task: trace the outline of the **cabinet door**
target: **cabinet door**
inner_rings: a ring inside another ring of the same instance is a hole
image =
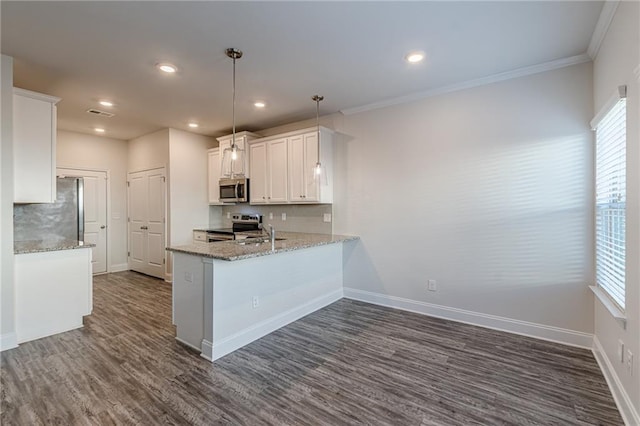
[[[218,148],[215,148],[208,151],[208,196],[209,204],[219,204],[219,181],[221,173],[221,165],[220,152]]]
[[[304,139],[304,163],[303,167],[304,179],[304,202],[316,202],[320,201],[320,180],[314,175],[315,167],[318,161],[317,136],[316,132],[303,135]]]
[[[55,132],[56,110],[55,105],[48,101],[36,99],[32,97],[14,94],[13,99],[14,169],[14,202],[39,202],[49,203],[54,202],[56,197],[55,163]]]
[[[250,183],[250,202],[253,204],[264,204],[268,202],[268,195],[267,191],[268,185],[267,160],[267,144],[264,142],[251,145],[250,148],[250,159],[251,175],[252,177]]]
[[[288,200],[288,193],[287,189],[288,183],[288,166],[287,162],[288,156],[288,147],[287,138],[276,140],[269,142],[268,160],[269,182],[270,185],[268,195],[268,201],[271,203],[286,203]],[[250,163],[253,164],[253,158]]]
[[[300,202],[304,201],[305,192],[304,173],[304,139],[302,135],[289,138],[289,156],[288,160],[289,168],[289,200],[292,202]]]

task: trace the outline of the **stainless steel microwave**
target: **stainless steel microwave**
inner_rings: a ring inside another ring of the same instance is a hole
[[[249,179],[245,178],[224,178],[219,180],[219,200],[222,202],[249,202]]]

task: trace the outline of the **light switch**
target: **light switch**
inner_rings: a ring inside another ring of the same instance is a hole
[[[286,213],[282,213],[281,215],[281,219],[282,221],[286,221],[287,219],[287,215]]]
[[[332,219],[332,215],[329,213],[325,213],[323,216],[323,221],[327,223],[330,223]]]

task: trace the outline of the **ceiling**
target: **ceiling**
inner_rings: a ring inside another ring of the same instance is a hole
[[[128,140],[162,128],[171,127],[214,136],[230,133],[232,62],[225,54],[226,47],[240,48],[245,54],[237,63],[237,96],[236,121],[238,130],[257,130],[315,117],[315,104],[310,97],[316,93],[326,96],[320,106],[322,115],[372,104],[585,53],[597,23],[603,1],[426,2],[175,2],[1,1],[1,53],[15,57],[14,85],[63,98],[58,105],[58,128],[91,134],[96,126],[105,127],[105,136]],[[424,50],[427,59],[418,64],[408,64],[403,57],[411,50]],[[175,75],[161,75],[154,64],[167,61],[180,67]],[[85,112],[92,107],[115,113],[113,118],[97,117]],[[97,104],[99,99],[111,99],[116,105],[110,109]],[[267,101],[267,107],[259,111],[252,105],[256,99]],[[195,131],[186,126],[191,119],[201,124]]]

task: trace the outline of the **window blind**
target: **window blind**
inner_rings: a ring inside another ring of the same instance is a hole
[[[618,100],[599,122],[596,128],[596,251],[596,282],[624,311],[625,305],[625,224],[626,202],[626,98]]]

